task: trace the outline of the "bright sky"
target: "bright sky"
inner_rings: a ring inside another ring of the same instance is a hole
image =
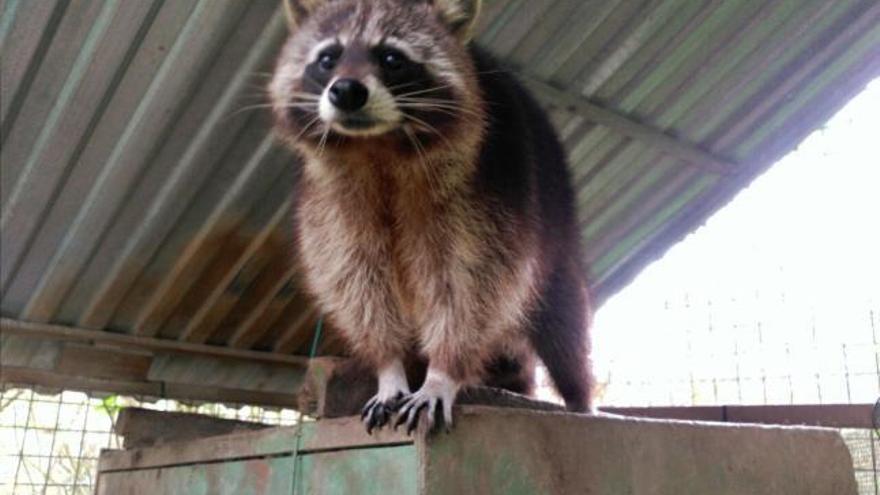
[[[598,312],[595,325],[596,357],[600,380],[612,379],[605,401],[617,404],[712,403],[716,401],[748,403],[872,401],[879,395],[877,341],[880,336],[880,92],[879,78],[827,124],[735,198],[702,227],[668,252]],[[771,377],[771,382],[749,388],[739,380],[725,389],[724,380],[736,377]],[[664,385],[675,381],[699,384],[675,391]],[[644,382],[641,387],[622,387],[623,382]],[[700,388],[700,380],[711,380],[711,385]]]

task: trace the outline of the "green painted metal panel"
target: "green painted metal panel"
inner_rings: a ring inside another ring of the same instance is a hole
[[[288,457],[205,464],[187,465],[135,471],[103,473],[97,490],[97,495],[134,495],[157,494],[214,495],[287,495],[291,493],[292,474],[292,458]]]
[[[344,495],[356,493],[369,494],[417,494],[418,474],[418,456],[414,445],[399,446],[314,453],[299,456],[296,468],[294,495]]]

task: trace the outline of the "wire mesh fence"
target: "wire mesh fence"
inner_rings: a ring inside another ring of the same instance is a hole
[[[270,410],[258,407],[215,404],[189,405],[170,400],[150,402],[128,397],[109,396],[91,397],[83,393],[67,391],[53,394],[46,394],[27,389],[12,388],[0,391],[0,495],[84,495],[93,493],[98,456],[103,448],[120,448],[123,442],[114,432],[114,420],[121,407],[140,407],[156,410],[199,413],[218,417],[276,425],[294,425],[299,419],[298,413],[291,410]]]
[[[710,294],[695,296],[691,294],[669,295],[661,300],[640,301],[638,313],[623,307],[625,300],[611,309],[597,325],[598,365],[601,403],[608,406],[631,407],[738,405],[872,404],[880,398],[880,313],[877,300],[846,298],[821,301],[798,299],[796,290],[789,290],[772,293],[755,290],[724,299]],[[880,495],[880,433],[870,430],[844,430],[842,434],[852,453],[861,495]]]
[[[880,394],[880,313],[872,306],[863,306],[836,320],[785,300],[767,304],[762,294],[720,304],[715,300],[686,296],[668,299],[658,306],[640,305],[640,321],[651,321],[651,330],[625,320],[597,324],[598,365],[602,404],[610,406],[770,405],[852,403],[873,403]],[[8,389],[0,392],[0,494],[84,494],[92,492],[97,457],[102,448],[118,448],[122,443],[113,430],[113,419],[120,406],[135,406],[168,411],[195,412],[220,417],[279,425],[294,425],[299,419],[295,411],[215,404],[194,406],[167,400],[148,402],[116,396],[94,397],[74,392],[46,394],[24,389]],[[851,450],[861,495],[880,495],[880,436],[872,430],[845,430],[841,432]],[[612,328],[618,333],[610,338],[605,333]]]

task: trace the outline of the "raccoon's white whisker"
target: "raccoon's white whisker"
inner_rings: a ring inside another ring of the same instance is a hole
[[[282,105],[278,105],[279,108],[310,108],[317,109],[318,107],[317,103],[313,102],[295,102]],[[243,108],[242,110],[246,110],[260,108],[274,108],[277,106],[274,104],[255,104]]]
[[[305,135],[314,124],[318,123],[321,119],[320,115],[318,115],[306,124],[306,125],[303,129],[297,136],[293,138],[293,142],[296,142]]]
[[[314,102],[320,101],[321,97],[320,95],[316,95],[311,93],[305,93],[295,92],[288,95],[293,99],[297,99],[307,101],[316,101]]]
[[[442,107],[454,109],[459,109],[464,110],[464,108],[458,105],[452,103],[439,101],[427,101],[407,100],[403,100],[399,102],[400,105],[417,106],[429,106]]]
[[[452,147],[452,144],[438,129],[427,122],[417,117],[411,116],[413,115],[403,114],[405,119],[409,120],[425,130],[434,134],[441,138],[448,146]]]
[[[461,115],[473,117],[478,120],[482,118],[480,114],[472,110],[451,104],[428,103],[418,102],[402,102],[398,104],[400,108],[412,110],[434,111],[456,117],[463,116]]]
[[[259,104],[257,105],[250,105],[236,110],[230,113],[227,116],[223,117],[223,122],[245,112],[257,109],[268,108],[272,108],[273,105],[269,104]]]
[[[473,74],[477,75],[486,75],[504,73],[508,73],[509,71],[502,69],[495,69],[497,70],[492,70],[478,71]]]
[[[326,147],[327,139],[329,135],[330,131],[330,125],[325,125],[325,129],[323,133],[319,142],[318,149],[318,157],[322,157]]]
[[[425,84],[428,81],[422,80],[418,80],[400,84],[388,87],[388,90],[391,91],[405,88],[405,87]],[[434,91],[439,89],[450,88],[453,86],[450,84],[444,84],[442,85],[432,86],[429,88],[423,90],[419,90],[416,92],[429,92]]]
[[[406,83],[395,85],[388,87],[388,91],[393,91],[418,84],[418,82],[410,82]]]
[[[273,108],[276,106],[272,104],[257,104],[253,105],[249,105],[239,109],[229,114],[225,119],[231,118],[241,113],[252,110],[269,108]],[[317,111],[317,104],[313,103],[293,103],[280,107],[283,108],[290,109],[294,108],[313,111]]]
[[[411,110],[421,110],[427,112],[434,112],[443,114],[455,118],[459,117],[459,115],[450,110],[435,108],[428,109],[424,108],[407,108],[403,107],[404,109]]]
[[[452,88],[453,86],[449,84],[444,85],[436,86],[427,89],[415,91],[398,95],[397,98],[403,98],[408,97],[439,91],[445,89]]]
[[[404,125],[402,128],[405,134],[413,146],[416,152],[419,157],[419,161],[422,166],[426,179],[430,181],[432,176],[427,161],[424,148],[413,131],[408,125]]]
[[[414,97],[403,97],[396,100],[409,103],[432,103],[443,104],[458,107],[462,107],[459,103],[453,100],[445,99],[434,98]]]

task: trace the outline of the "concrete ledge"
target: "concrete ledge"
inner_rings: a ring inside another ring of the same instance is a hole
[[[694,494],[730,495],[855,495],[857,491],[849,452],[839,435],[834,430],[794,427],[774,427],[627,418],[619,416],[590,417],[571,414],[499,410],[474,407],[463,410],[454,436],[436,436],[425,451],[424,493],[449,495],[462,493],[503,494],[522,493],[620,495],[671,495]]]
[[[560,412],[467,406],[456,409],[456,428],[452,433],[413,438],[386,430],[372,437],[366,435],[358,418],[327,419],[298,428],[276,428],[216,437],[153,448],[101,453],[98,494],[249,493],[257,495],[376,493],[440,495],[466,494],[715,495],[857,495],[849,452],[836,431],[814,428],[754,426],[566,414]],[[193,491],[194,480],[208,491]]]

